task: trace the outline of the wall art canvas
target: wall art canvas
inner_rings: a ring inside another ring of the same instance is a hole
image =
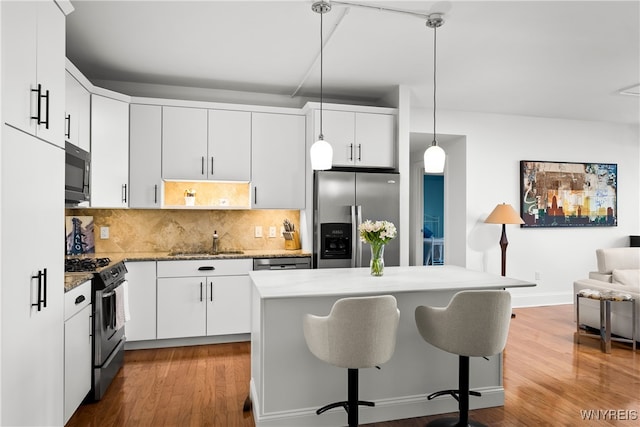
[[[95,254],[95,249],[94,226],[93,216],[65,216],[65,237],[66,255],[76,255]]]
[[[617,164],[595,163],[577,163],[537,161],[520,161],[521,194],[520,198],[521,214],[524,221],[523,227],[576,227],[617,226]]]

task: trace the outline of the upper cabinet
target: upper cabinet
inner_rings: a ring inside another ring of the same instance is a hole
[[[245,111],[215,110],[208,110],[209,125],[208,130],[208,179],[217,180],[240,181],[248,182],[251,178],[251,112]]]
[[[162,175],[163,179],[246,181],[250,181],[251,121],[251,113],[246,111],[211,110],[195,108],[164,106],[163,110],[162,131]]]
[[[129,139],[129,103],[99,95],[91,94],[91,206],[105,208],[120,208],[128,206]]]
[[[129,208],[159,208],[161,204],[162,180],[161,174],[162,116],[162,107],[157,105],[150,105],[130,104],[129,154]]]
[[[388,168],[395,168],[395,115],[391,114],[330,110],[323,109],[322,122],[322,131],[324,138],[333,148],[333,166]],[[320,110],[314,110],[314,139],[320,134]]]
[[[91,97],[90,93],[72,74],[66,71],[66,101],[65,124],[65,140],[79,147],[88,152],[90,151],[90,113]]]
[[[300,115],[269,113],[252,113],[252,185],[251,204],[252,208],[271,209],[304,209],[305,203],[305,117]]]
[[[65,109],[65,16],[53,1],[44,1],[32,2],[15,1],[2,3],[2,48],[3,80],[11,83],[3,86],[3,116],[6,123],[58,146],[64,147]]]

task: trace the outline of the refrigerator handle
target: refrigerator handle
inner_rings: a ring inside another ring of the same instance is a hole
[[[357,253],[358,258],[357,261],[357,265],[358,267],[362,267],[362,249],[363,251],[362,245],[363,247],[362,242],[360,238],[359,237],[359,228],[362,223],[363,219],[362,218],[362,207],[363,206],[359,205],[356,207],[357,223],[356,229]]]
[[[358,220],[356,212],[356,205],[350,206],[351,212],[352,237],[352,248],[351,265],[351,269],[357,266],[356,262],[357,252],[358,247],[356,242],[359,241],[358,230]]]

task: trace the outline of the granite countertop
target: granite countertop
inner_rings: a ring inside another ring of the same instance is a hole
[[[111,264],[123,261],[127,262],[146,261],[190,260],[209,259],[234,259],[273,258],[296,257],[310,257],[312,253],[301,250],[283,250],[255,250],[231,251],[215,255],[203,252],[198,253],[173,251],[171,252],[137,252],[97,253],[93,256],[97,258],[107,257],[111,260]],[[93,277],[94,272],[69,272],[65,274],[65,292],[69,291]],[[98,271],[109,266],[97,269]]]

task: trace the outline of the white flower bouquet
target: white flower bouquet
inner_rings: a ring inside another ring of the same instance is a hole
[[[370,265],[371,275],[376,276],[382,276],[384,269],[384,245],[397,236],[397,230],[394,224],[388,221],[375,221],[367,220],[359,225],[359,233],[361,241],[371,245],[371,260]]]

